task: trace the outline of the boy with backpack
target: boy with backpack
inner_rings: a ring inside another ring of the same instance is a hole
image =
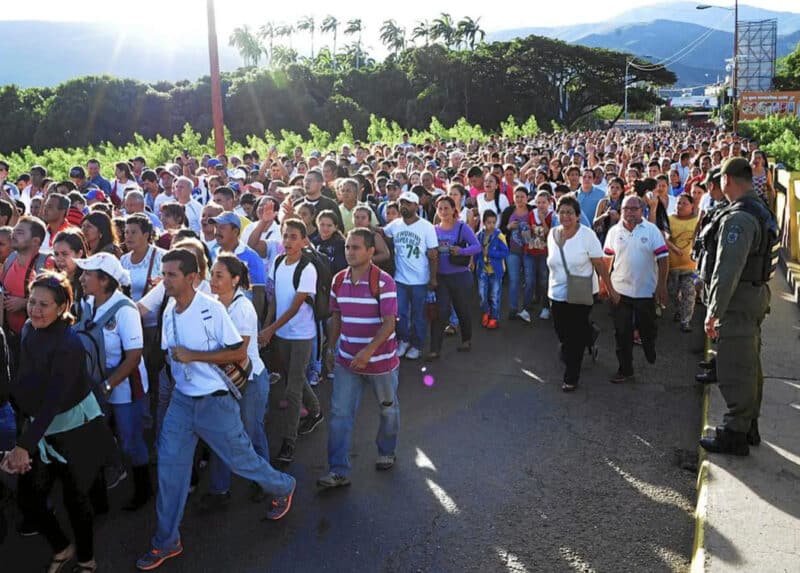
[[[327,282],[320,280],[320,269],[324,269],[315,255],[307,249],[307,229],[300,219],[288,219],[283,222],[283,244],[285,254],[278,257],[271,271],[274,285],[265,328],[259,334],[259,344],[266,347],[273,339],[287,374],[286,398],[288,403],[282,435],[282,444],[275,461],[287,464],[292,462],[298,435],[308,435],[324,420],[318,399],[308,383],[305,372],[317,334],[317,318],[322,320],[329,301],[331,278],[328,271]],[[300,424],[300,410],[301,404],[309,411]]]
[[[482,217],[483,228],[478,234],[477,239],[482,248],[481,252],[475,255],[473,262],[475,267],[482,310],[482,326],[489,329],[497,329],[501,304],[501,297],[503,277],[505,270],[505,261],[509,253],[509,249],[505,237],[497,227],[497,215],[494,211],[485,210]]]

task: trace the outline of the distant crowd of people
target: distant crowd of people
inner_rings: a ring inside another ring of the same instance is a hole
[[[398,397],[400,359],[437,361],[447,352],[446,337],[459,335],[456,351],[468,361],[475,323],[501,337],[505,321],[553,321],[564,368],[562,391],[577,390],[583,357],[597,359],[599,328],[590,320],[594,305],[607,298],[612,311],[618,367],[610,382],[627,383],[634,379],[633,352],[640,344],[647,362],[655,363],[658,319],[668,308],[680,332],[691,332],[695,306],[704,291],[695,244],[701,225],[723,201],[723,163],[747,156],[753,189],[770,205],[775,194],[765,154],[756,145],[729,133],[705,130],[636,132],[615,130],[547,134],[514,140],[493,136],[485,141],[409,140],[394,145],[355,142],[335,150],[253,151],[242,156],[177,154],[172,162],[152,168],[140,155],[106,167],[93,158],[70,169],[68,179],[51,178],[45,165],[10,175],[8,163],[0,160],[0,290],[4,357],[0,375],[1,501],[12,486],[22,520],[16,527],[21,535],[42,534],[54,552],[49,570],[95,571],[94,516],[108,511],[107,491],[131,475],[135,491],[125,509],[138,512],[156,496],[157,529],[136,566],[146,572],[183,552],[179,528],[188,496],[197,487],[199,466],[208,467],[208,488],[199,503],[212,510],[230,503],[231,471],[248,480],[252,501],[267,501],[266,517],[277,521],[289,512],[297,481],[285,471],[294,458],[299,437],[313,433],[327,418],[329,471],[316,481],[321,489],[350,485],[350,448],[358,404],[366,385],[374,391],[380,415],[375,469],[390,470],[396,461],[400,411]],[[73,536],[69,538],[53,515],[51,495],[59,481]],[[264,427],[265,417],[275,417],[277,447],[270,451]],[[331,404],[322,403],[314,387],[332,380]],[[270,393],[278,392],[279,412],[267,412]]]

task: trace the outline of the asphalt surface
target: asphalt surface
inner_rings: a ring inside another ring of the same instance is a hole
[[[639,347],[635,350],[636,383],[616,386],[607,381],[616,369],[612,328],[605,305],[595,305],[592,317],[602,327],[599,361],[594,365],[587,355],[578,391],[562,394],[556,337],[550,321],[502,322],[497,332],[476,328],[471,355],[456,353],[457,336],[446,339],[442,358],[437,363],[403,362],[400,379],[401,431],[397,465],[389,472],[374,471],[377,404],[369,391],[365,394],[354,435],[352,487],[320,493],[314,483],[326,470],[327,424],[298,442],[297,456],[288,470],[299,481],[291,513],[279,522],[264,521],[265,505],[250,502],[247,484],[235,477],[232,503],[218,512],[204,513],[196,506],[208,480],[203,474],[198,492],[189,498],[181,532],[185,553],[161,567],[164,572],[409,572],[688,571],[692,542],[695,475],[691,468],[700,422],[701,391],[692,380],[703,339],[697,316],[694,334],[681,334],[667,310],[659,323],[658,362],[648,366]],[[136,558],[147,549],[154,527],[154,503],[134,514],[120,510],[132,488],[130,478],[112,492],[112,512],[96,521],[96,555],[101,571],[133,571]],[[44,570],[51,553],[42,537],[20,538],[13,530],[0,550],[0,571],[12,573]],[[280,417],[278,386],[272,387],[269,421]],[[325,411],[329,410],[331,382],[324,382],[317,388]],[[426,375],[434,376],[432,387],[422,383]]]

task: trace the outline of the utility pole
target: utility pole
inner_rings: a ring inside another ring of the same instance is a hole
[[[219,62],[217,41],[215,23],[215,15],[214,0],[207,0],[208,38],[210,66],[211,92],[213,126],[215,145],[215,151],[217,155],[225,154],[225,146],[223,112],[221,88]]]
[[[627,127],[628,117],[628,76],[629,68],[631,61],[626,59],[625,73],[624,84],[624,118]]]

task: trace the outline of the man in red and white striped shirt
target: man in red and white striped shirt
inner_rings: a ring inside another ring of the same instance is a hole
[[[334,276],[330,302],[331,318],[329,324],[329,364],[335,360],[333,393],[329,429],[328,447],[329,473],[318,479],[318,485],[325,489],[349,485],[350,464],[349,453],[356,414],[365,385],[370,385],[380,406],[380,422],[377,439],[378,453],[375,469],[388,470],[394,465],[399,426],[399,404],[397,396],[399,365],[395,327],[397,312],[397,293],[394,279],[370,262],[375,250],[374,233],[365,227],[350,230],[345,246],[348,268]]]

